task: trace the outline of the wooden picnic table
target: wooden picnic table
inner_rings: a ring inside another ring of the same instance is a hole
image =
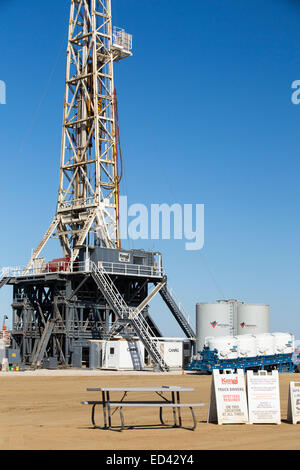
[[[80,403],[92,406],[92,411],[91,418],[94,428],[109,430],[113,430],[112,421],[112,416],[111,407],[119,409],[120,414],[121,430],[125,428],[125,423],[123,411],[123,407],[159,407],[159,418],[162,425],[167,426],[163,419],[163,408],[172,408],[174,423],[170,427],[179,428],[183,428],[182,423],[181,408],[189,408],[191,412],[193,420],[193,425],[190,429],[195,430],[197,424],[193,408],[205,405],[202,403],[181,403],[180,393],[185,392],[190,392],[195,390],[193,388],[174,386],[160,386],[158,387],[120,387],[86,388],[90,392],[97,392],[101,394],[101,400],[85,401]],[[137,392],[141,394],[149,392],[159,396],[160,400],[146,400],[141,397],[137,400],[128,400],[128,394],[132,392]],[[95,410],[97,405],[102,405],[103,411],[104,426],[102,427],[96,424],[95,419]],[[123,394],[120,400],[111,400],[111,392],[120,392]]]

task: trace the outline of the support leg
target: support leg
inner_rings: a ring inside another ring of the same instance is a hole
[[[95,419],[95,411],[97,404],[94,404],[92,407],[92,413],[91,417],[92,423],[95,429],[105,429],[107,428],[106,421],[106,415],[104,411],[105,409],[105,405],[103,405],[104,423],[104,428],[101,428],[103,427],[97,425]]]
[[[174,406],[173,410],[174,426],[175,427],[177,427],[177,416],[176,409]],[[172,392],[172,403],[174,404],[176,403],[175,398],[175,394],[176,393]]]
[[[120,415],[121,427],[121,431],[125,430],[124,429],[124,417],[122,409],[122,407],[120,407]]]
[[[196,419],[193,408],[191,406],[190,408],[193,420],[193,425],[192,430],[194,431],[196,428],[197,424]]]
[[[181,411],[180,407],[177,408],[178,418],[179,425],[180,427],[182,426]],[[178,392],[176,392],[177,398],[177,404],[180,404],[180,393]]]
[[[107,429],[107,424],[106,407],[106,399],[105,392],[102,392],[103,409],[104,423],[104,428]]]
[[[166,426],[165,422],[163,420],[163,409],[164,408],[160,407],[159,412],[160,421],[162,425]]]
[[[111,414],[110,399],[109,392],[107,392],[107,396],[106,399],[107,397],[106,403],[107,401],[108,418],[108,425],[110,429],[111,427]]]

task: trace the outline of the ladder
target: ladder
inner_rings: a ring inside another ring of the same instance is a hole
[[[34,260],[38,257],[40,253],[50,238],[57,227],[59,223],[59,219],[56,217],[52,222],[50,226],[45,234],[38,247],[33,253],[31,258],[28,263],[22,275],[26,275],[30,269],[33,264]]]
[[[131,358],[134,370],[141,370],[143,369],[143,365],[141,357],[138,350],[138,346],[137,341],[133,340],[134,341],[130,341],[128,345]]]
[[[52,319],[47,321],[46,325],[41,338],[39,342],[36,350],[34,354],[33,352],[33,357],[31,367],[35,369],[35,368],[39,366],[42,360],[46,350],[48,343],[53,331],[56,319]]]
[[[93,278],[103,294],[106,300],[118,318],[123,319],[129,318],[128,317],[131,309],[126,303],[118,290],[113,283],[110,278],[106,273],[103,267],[97,268],[94,262],[90,261],[91,274]]]
[[[169,369],[161,354],[159,341],[153,338],[153,334],[148,324],[142,315],[133,315],[135,309],[129,307],[126,303],[110,278],[106,273],[103,267],[99,268],[94,263],[90,261],[91,272],[92,276],[101,292],[119,320],[131,325],[142,342],[148,353],[157,365],[159,366],[160,370],[165,371]]]
[[[139,316],[131,320],[133,328],[135,329],[136,333],[141,340],[150,356],[159,367],[161,371],[168,371],[169,369],[168,365],[165,362],[161,354],[160,348],[160,344],[159,340],[153,338],[153,334],[148,324],[142,315]]]
[[[181,328],[187,337],[193,339],[196,337],[195,333],[188,322],[178,305],[171,294],[167,287],[166,283],[160,290],[159,292],[161,296],[169,308],[172,313],[179,324]]]

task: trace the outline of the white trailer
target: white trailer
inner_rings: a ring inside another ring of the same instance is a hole
[[[161,354],[169,368],[174,368],[178,369],[182,368],[183,364],[183,342],[181,341],[175,341],[164,340],[160,341],[160,348]]]
[[[128,340],[121,338],[107,341],[103,341],[102,346],[101,357],[102,369],[125,370],[143,370],[145,363],[145,356],[144,347],[141,341],[136,339]]]

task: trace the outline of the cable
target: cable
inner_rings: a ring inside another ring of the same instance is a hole
[[[216,289],[221,295],[224,300],[226,297],[223,292],[216,280],[213,273],[212,272],[210,268],[206,259],[205,258],[204,254],[200,249],[200,254],[204,260],[204,263],[212,279],[214,284],[215,284]]]

